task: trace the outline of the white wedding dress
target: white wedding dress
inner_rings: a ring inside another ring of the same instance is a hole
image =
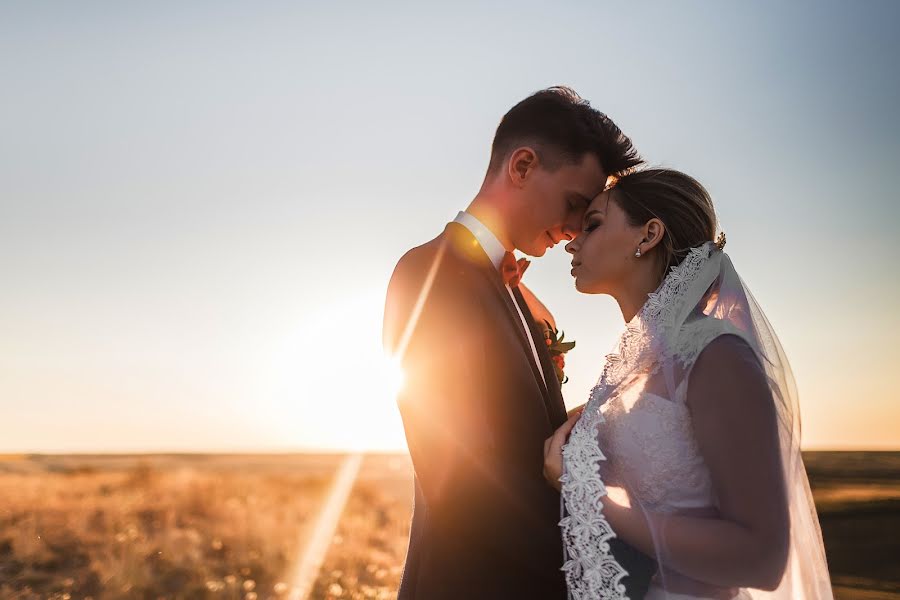
[[[729,257],[711,242],[693,249],[680,265],[674,267],[623,332],[615,352],[606,357],[602,375],[563,449],[562,510],[561,528],[566,552],[565,572],[570,598],[619,600],[627,598],[621,581],[627,574],[609,550],[608,540],[616,535],[603,514],[602,498],[608,493],[615,502],[619,491],[631,504],[658,515],[675,514],[711,515],[717,506],[712,480],[695,438],[687,402],[687,390],[692,368],[701,352],[720,335],[736,335],[750,346],[769,384],[777,415],[780,455],[790,516],[790,542],[787,566],[780,584],[772,591],[749,589],[721,590],[670,572],[656,574],[646,600],[695,600],[713,597],[812,600],[832,598],[821,535],[799,449],[799,414],[791,371],[774,331],[734,269]],[[664,535],[655,531],[656,558],[666,555]],[[727,373],[716,373],[716,389],[727,390],[730,383]]]

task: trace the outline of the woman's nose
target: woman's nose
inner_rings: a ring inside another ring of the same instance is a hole
[[[565,245],[565,250],[569,253],[574,255],[577,250],[578,238],[576,237]]]

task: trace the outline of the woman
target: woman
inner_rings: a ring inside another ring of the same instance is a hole
[[[583,233],[568,244],[577,289],[583,293],[611,295],[617,301],[627,324],[615,353],[608,356],[600,378],[583,410],[575,413],[545,444],[545,476],[563,497],[562,531],[567,560],[563,568],[572,598],[625,598],[621,579],[627,575],[609,552],[607,542],[614,535],[656,559],[658,569],[647,599],[752,598],[832,598],[819,526],[799,450],[799,417],[789,365],[769,323],[723,252],[724,236],[715,241],[716,217],[708,192],[691,177],[670,169],[647,169],[624,176],[594,200],[585,215]]]

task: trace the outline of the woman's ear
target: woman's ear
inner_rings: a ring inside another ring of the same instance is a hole
[[[508,175],[513,185],[520,187],[524,184],[526,180],[536,168],[539,161],[536,153],[531,147],[520,147],[513,151],[508,162]]]
[[[644,225],[644,238],[641,244],[642,252],[647,252],[661,242],[662,239],[665,233],[665,226],[661,220],[657,218],[652,218]]]

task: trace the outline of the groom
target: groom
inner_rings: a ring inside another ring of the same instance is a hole
[[[415,501],[407,556],[398,600],[566,598],[560,520],[560,495],[543,481],[543,443],[568,418],[559,385],[543,336],[520,292],[512,250],[539,257],[559,242],[572,239],[580,231],[582,217],[591,199],[604,189],[607,178],[641,163],[632,143],[613,122],[567,88],[551,88],[538,92],[515,105],[502,119],[495,134],[490,162],[482,187],[469,206],[433,240],[406,253],[397,264],[388,289],[383,333],[386,350],[401,361],[406,380],[398,402],[415,471]],[[630,575],[623,580],[632,599],[643,597],[653,568],[652,561],[616,539],[612,550]]]

